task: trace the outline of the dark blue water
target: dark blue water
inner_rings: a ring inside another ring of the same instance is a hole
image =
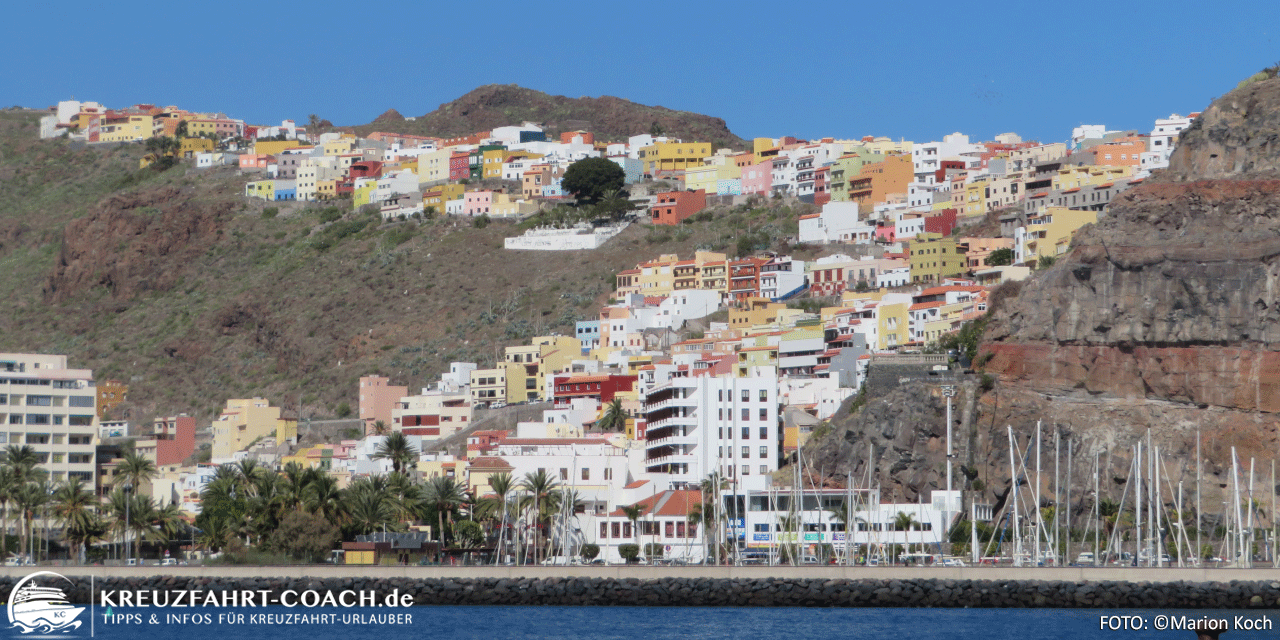
[[[1268,620],[1273,630],[1231,630],[1223,640],[1280,637],[1280,613],[1269,612],[1018,609],[882,609],[563,607],[413,607],[402,609],[380,608],[274,608],[114,609],[115,614],[140,614],[140,618],[116,618],[116,624],[105,624],[102,609],[97,607],[93,631],[96,638],[220,640],[235,638],[282,640],[386,640],[390,638],[435,638],[488,640],[519,639],[612,640],[695,639],[756,640],[850,638],[1006,639],[1029,640],[1068,638],[1196,638],[1191,630],[1155,630],[1157,616],[1220,617],[1233,623],[1237,614],[1254,621]],[[278,617],[270,623],[254,622],[250,615],[331,614],[333,622],[286,624]],[[1102,617],[1137,616],[1128,626],[1146,625],[1142,630],[1100,629]],[[166,615],[210,615],[210,623],[166,621]],[[367,617],[391,614],[402,616],[394,622],[346,619],[353,614]],[[88,620],[73,636],[88,636]]]

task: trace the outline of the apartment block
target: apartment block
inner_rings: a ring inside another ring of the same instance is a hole
[[[243,451],[259,439],[273,436],[278,445],[297,436],[297,420],[293,418],[283,418],[279,407],[271,407],[269,401],[262,398],[247,399],[229,399],[223,411],[213,424],[212,462],[216,464],[233,461],[235,452]]]
[[[0,433],[0,448],[10,445],[29,445],[35,449],[40,460],[39,467],[47,471],[54,482],[79,479],[92,486],[95,482],[95,449],[99,422],[96,413],[97,396],[92,370],[68,368],[67,356],[59,355],[0,353],[0,422],[5,430]]]

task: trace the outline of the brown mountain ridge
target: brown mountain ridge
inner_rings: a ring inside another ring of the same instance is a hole
[[[388,131],[407,134],[446,137],[462,136],[503,126],[520,124],[527,121],[542,125],[550,134],[586,128],[597,135],[597,139],[620,140],[630,136],[648,133],[657,125],[665,135],[689,141],[708,141],[720,147],[746,148],[746,141],[731,132],[723,119],[659,106],[642,105],[625,99],[611,96],[570,98],[512,85],[492,85],[482,86],[413,120],[402,120],[393,108],[369,124],[345,128],[359,134],[367,134],[373,131]]]

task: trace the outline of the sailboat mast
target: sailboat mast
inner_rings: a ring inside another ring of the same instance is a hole
[[[1007,426],[1010,457],[1011,491],[1013,509],[1014,553],[1013,566],[1021,566],[1021,535],[1018,510],[1017,490],[1018,486],[1018,476],[1015,459],[1015,446],[1011,426]]]
[[[1135,486],[1135,553],[1134,566],[1138,566],[1141,558],[1143,545],[1142,506],[1142,484],[1141,480],[1142,464],[1142,444],[1140,440],[1135,447],[1135,454],[1134,463],[1130,477],[1130,482],[1138,482]]]
[[[1243,567],[1244,533],[1243,520],[1240,507],[1239,467],[1235,448],[1233,445],[1232,451],[1233,489],[1233,496],[1235,520],[1237,532],[1236,537],[1235,561],[1237,567]]]
[[[1201,438],[1199,430],[1197,430],[1196,451],[1196,505],[1195,509],[1196,515],[1196,546],[1194,552],[1198,566],[1201,560],[1202,538],[1201,485],[1202,460],[1201,462]]]
[[[1035,536],[1033,547],[1034,553],[1034,565],[1039,565],[1042,561],[1040,546],[1042,525],[1041,508],[1041,433],[1041,424],[1038,419],[1036,430],[1035,446],[1036,450],[1036,475],[1033,490],[1034,502],[1031,522]]]
[[[1094,562],[1096,567],[1101,560],[1100,553],[1100,528],[1101,524],[1100,511],[1100,488],[1099,483],[1100,467],[1100,456],[1099,452],[1095,450],[1095,458],[1093,468],[1094,490]]]
[[[1055,450],[1054,469],[1054,511],[1053,534],[1051,543],[1052,547],[1052,555],[1055,566],[1061,565],[1058,555],[1060,536],[1061,495],[1060,454],[1061,442],[1060,433],[1055,422],[1054,429]]]

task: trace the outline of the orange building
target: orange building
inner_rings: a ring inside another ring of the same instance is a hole
[[[905,154],[886,157],[883,161],[863,165],[860,173],[849,180],[848,192],[850,201],[869,206],[889,201],[890,195],[907,193],[909,183],[914,179],[912,156]]]
[[[1108,143],[1096,145],[1090,149],[1095,157],[1094,164],[1104,166],[1140,166],[1140,155],[1146,151],[1146,142],[1140,137],[1133,136],[1118,139]]]
[[[127,384],[116,380],[106,380],[96,385],[97,393],[97,413],[100,420],[105,419],[109,411],[126,400],[129,388]]]
[[[653,224],[670,225],[676,225],[705,208],[706,204],[706,194],[705,190],[700,189],[695,191],[677,191],[660,193],[656,195],[656,202],[651,208],[651,216]]]
[[[594,145],[595,141],[593,133],[587,131],[577,130],[579,131],[562,132],[560,136],[560,142],[563,144],[568,144],[572,143],[574,138],[581,136],[581,144]]]

